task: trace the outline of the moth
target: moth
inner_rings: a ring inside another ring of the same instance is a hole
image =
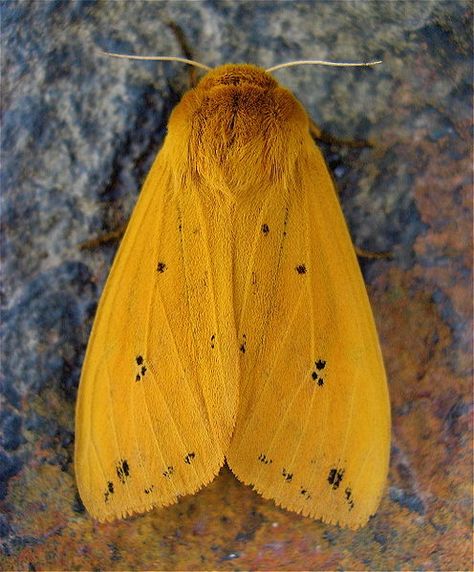
[[[297,99],[266,71],[253,65],[224,65],[211,70],[182,99],[170,116],[167,137],[148,175],[117,254],[99,304],[82,371],[76,411],[75,469],[80,496],[90,514],[103,522],[171,504],[211,482],[226,461],[236,477],[282,507],[325,522],[353,528],[362,526],[377,509],[387,476],[390,442],[390,411],[386,377],[373,316],[351,239],[325,162],[309,131],[309,117]]]

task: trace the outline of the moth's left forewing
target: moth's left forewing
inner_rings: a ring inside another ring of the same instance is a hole
[[[230,285],[231,261],[228,251],[230,216],[224,205],[206,199],[206,192],[190,178],[184,181],[176,174],[183,170],[182,155],[173,156],[166,142],[148,176],[118,252],[101,298],[83,367],[76,412],[75,472],[81,498],[90,514],[100,520],[112,520],[174,503],[181,496],[195,492],[213,479],[222,465],[234,425],[238,394],[238,365]]]
[[[369,301],[348,231],[324,159],[307,135],[292,175],[287,177],[285,185],[271,189],[241,208],[244,215],[237,218],[235,300],[241,364],[240,402],[237,421],[227,459],[230,466],[238,477],[281,506],[329,522],[356,528],[364,524],[378,506],[386,479],[390,442],[390,415],[385,372]]]

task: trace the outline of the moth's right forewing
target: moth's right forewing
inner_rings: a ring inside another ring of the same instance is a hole
[[[241,365],[240,401],[236,426],[227,458],[230,467],[239,478],[281,506],[327,522],[357,528],[365,523],[378,506],[386,480],[390,447],[390,411],[385,373],[372,314],[353,246],[329,174],[319,151],[307,135],[293,171],[284,175],[281,185],[275,185],[242,208],[244,214],[237,219],[235,300]]]

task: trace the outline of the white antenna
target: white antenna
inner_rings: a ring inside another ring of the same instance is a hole
[[[382,60],[378,61],[358,63],[334,62],[323,61],[319,60],[299,60],[277,65],[266,69],[265,71],[269,73],[281,69],[288,67],[300,65],[318,65],[340,67],[365,67],[377,65],[382,63]]]
[[[205,70],[210,71],[212,68],[198,62],[184,58],[171,56],[141,56],[115,53],[98,50],[98,52],[104,55],[117,58],[134,60],[155,61],[174,61],[194,66]]]

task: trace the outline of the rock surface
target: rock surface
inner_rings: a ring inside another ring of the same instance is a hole
[[[2,282],[0,456],[0,564],[2,569],[217,570],[251,569],[312,570],[471,569],[472,459],[472,336],[472,236],[471,232],[472,130],[472,5],[468,2],[435,0],[396,2],[213,2],[16,1],[2,2]],[[282,511],[241,484],[225,468],[211,485],[171,507],[115,524],[99,524],[89,519],[77,495],[73,473],[74,407],[80,369],[96,305],[117,244],[84,251],[78,245],[99,234],[116,229],[127,220],[146,172],[162,142],[169,113],[189,84],[187,68],[177,64],[156,64],[111,60],[95,52],[96,47],[125,53],[183,55],[168,22],[180,24],[196,59],[212,66],[226,62],[252,62],[265,67],[293,59],[312,58],[343,60],[384,59],[384,65],[370,71],[304,67],[277,72],[278,78],[298,96],[316,122],[335,137],[370,139],[373,148],[324,147],[355,242],[366,249],[392,251],[393,260],[361,261],[379,330],[390,384],[393,418],[392,460],[387,491],[377,515],[358,532],[343,530]]]

